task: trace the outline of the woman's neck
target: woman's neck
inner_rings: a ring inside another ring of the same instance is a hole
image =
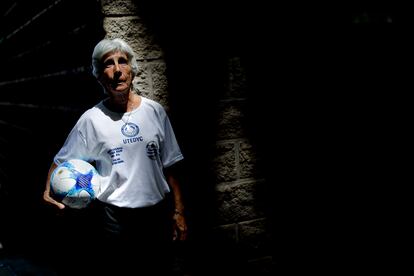
[[[131,92],[127,95],[123,96],[124,95],[121,95],[117,97],[110,97],[105,100],[104,101],[105,106],[109,109],[113,111],[121,113],[130,112],[137,108],[140,105],[141,101],[141,97],[133,91],[129,91]]]

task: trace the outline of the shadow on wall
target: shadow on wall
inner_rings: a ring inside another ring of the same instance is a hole
[[[281,7],[277,15],[271,14],[275,9],[264,10],[258,7],[214,5],[189,6],[170,4],[161,5],[156,1],[142,8],[147,9],[148,21],[158,37],[166,55],[173,120],[187,160],[186,191],[194,213],[195,234],[203,249],[216,246],[207,239],[209,227],[214,221],[214,177],[211,170],[216,138],[217,104],[224,90],[225,64],[228,56],[239,55],[246,63],[248,89],[246,114],[246,125],[249,136],[262,160],[261,164],[266,176],[270,217],[274,203],[278,209],[278,235],[281,239],[277,252],[283,252],[287,263],[312,255],[312,249],[326,246],[326,237],[334,237],[337,233],[334,224],[324,228],[330,217],[348,218],[341,213],[349,198],[355,198],[354,192],[364,194],[372,188],[366,179],[384,173],[378,171],[382,151],[378,150],[394,130],[386,117],[402,118],[394,112],[405,105],[397,100],[402,94],[400,78],[408,74],[401,71],[397,60],[412,59],[403,34],[412,23],[400,13],[393,13],[396,24],[356,24],[351,20],[353,7],[348,11],[341,10],[324,13],[315,6],[308,9]],[[231,256],[228,264],[237,259],[237,251],[230,251],[233,255],[216,253],[215,257],[196,250],[202,261]],[[319,260],[312,264],[313,268],[328,256],[322,252]],[[352,212],[365,207],[365,203],[358,203]],[[321,240],[321,245],[313,244]],[[334,229],[330,234],[327,229]]]
[[[257,151],[263,156],[263,167],[273,169],[271,157],[273,151],[269,129],[265,124],[275,116],[263,107],[270,107],[266,98],[273,90],[259,79],[260,73],[271,74],[262,71],[264,65],[269,69],[264,60],[255,60],[256,55],[261,51],[254,45],[267,39],[260,37],[262,33],[250,33],[262,21],[254,22],[247,29],[246,17],[248,8],[240,3],[232,7],[221,4],[217,6],[211,3],[189,5],[157,1],[145,2],[135,1],[140,8],[143,17],[163,48],[167,65],[167,74],[169,86],[169,99],[172,122],[185,157],[183,175],[184,190],[189,213],[191,243],[184,246],[183,254],[187,254],[187,263],[193,270],[213,273],[211,274],[247,270],[245,255],[232,244],[215,240],[211,231],[217,220],[217,213],[215,184],[217,178],[214,174],[214,163],[217,139],[220,101],[225,93],[228,80],[228,61],[231,57],[240,56],[252,72],[251,80],[252,84],[248,100],[249,107],[246,113],[248,120],[245,125]],[[270,198],[262,198],[261,204],[268,205],[268,215],[271,215]]]

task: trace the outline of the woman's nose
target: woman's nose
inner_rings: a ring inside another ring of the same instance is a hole
[[[119,64],[116,62],[115,61],[114,68],[115,73],[116,72],[120,72],[121,71],[120,68]]]
[[[116,77],[120,77],[122,74],[120,67],[120,65],[116,62],[115,61],[114,68],[114,76]]]
[[[114,78],[118,78],[117,79],[121,77],[122,73],[119,69],[118,67],[118,71],[115,67]]]

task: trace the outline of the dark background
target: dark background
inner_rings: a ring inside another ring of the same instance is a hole
[[[0,241],[4,247],[0,253],[2,257],[12,259],[11,265],[19,276],[29,272],[33,275],[49,275],[41,268],[52,263],[65,265],[70,252],[79,254],[79,248],[92,241],[88,228],[80,223],[72,225],[71,214],[61,214],[41,201],[48,170],[54,155],[64,141],[66,136],[82,111],[96,102],[101,96],[102,92],[89,72],[90,58],[94,45],[103,37],[102,18],[97,1],[11,1],[7,0],[0,3],[0,48],[2,64],[0,72]],[[76,231],[81,232],[79,240],[71,238],[76,225]],[[67,224],[71,224],[73,228],[67,228]],[[32,266],[28,260],[35,262]]]
[[[262,159],[262,166],[268,180],[277,181],[278,185],[269,186],[268,215],[278,208],[274,217],[279,226],[276,236],[281,263],[289,263],[298,258],[312,260],[315,251],[324,250],[323,256],[340,263],[330,253],[342,248],[344,253],[351,245],[362,246],[362,250],[351,250],[358,256],[385,247],[387,242],[378,242],[384,230],[399,223],[399,216],[391,215],[401,194],[394,194],[395,187],[400,185],[406,166],[402,160],[407,150],[404,143],[408,137],[413,54],[411,38],[412,19],[404,5],[393,4],[351,3],[344,5],[271,5],[258,2],[250,3],[202,1],[197,4],[176,4],[160,1],[138,2],[148,23],[165,51],[170,88],[172,117],[186,160],[185,193],[192,210],[190,214],[194,238],[206,249],[209,240],[202,241],[214,219],[211,215],[213,188],[209,172],[215,141],[215,107],[223,92],[227,57],[240,56],[246,70],[249,106],[246,110],[246,128]],[[101,89],[89,73],[90,56],[94,46],[104,35],[98,1],[64,1],[54,6],[55,1],[17,1],[5,0],[0,3],[0,51],[2,56],[0,70],[0,213],[1,217],[0,240],[9,254],[28,256],[41,260],[50,255],[39,255],[39,249],[50,243],[58,248],[62,238],[54,232],[64,220],[41,202],[45,178],[52,159],[80,114],[102,97]],[[188,117],[196,118],[190,125]],[[314,266],[322,263],[309,261]]]

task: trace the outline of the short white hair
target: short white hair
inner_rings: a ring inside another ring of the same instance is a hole
[[[134,77],[138,72],[138,64],[136,60],[136,56],[133,50],[129,44],[120,38],[115,38],[113,39],[104,39],[99,42],[95,47],[92,56],[92,74],[97,78],[99,78],[103,72],[103,62],[102,58],[107,54],[113,52],[121,52],[127,54],[128,62],[131,66]]]

